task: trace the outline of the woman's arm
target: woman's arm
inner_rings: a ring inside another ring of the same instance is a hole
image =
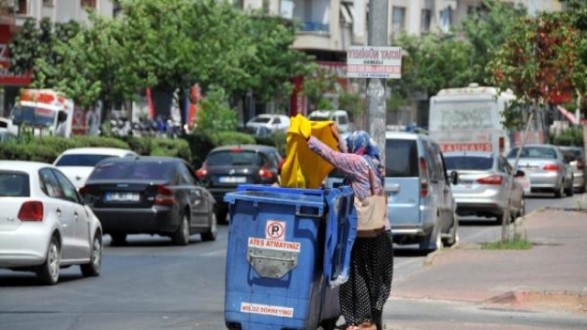
[[[368,166],[362,156],[347,153],[343,153],[332,150],[331,148],[313,136],[311,136],[308,141],[308,147],[336,168],[348,175],[355,175],[363,173],[366,173],[365,167]]]

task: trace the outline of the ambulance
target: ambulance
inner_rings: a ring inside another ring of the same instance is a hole
[[[71,137],[74,113],[74,102],[63,94],[57,91],[50,89],[22,89],[18,100],[12,109],[10,119],[13,125],[18,128],[18,133],[20,133],[24,127],[32,129],[36,136],[54,136]]]

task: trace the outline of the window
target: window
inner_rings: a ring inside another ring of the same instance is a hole
[[[81,4],[82,8],[96,8],[97,6],[97,0],[81,0]]]
[[[494,161],[492,157],[484,156],[445,156],[445,161],[447,169],[452,170],[489,170],[493,168]]]
[[[61,188],[61,191],[63,191],[63,199],[76,203],[80,203],[80,201],[78,197],[76,188],[73,185],[61,172],[57,171],[54,170],[53,172]]]
[[[393,35],[400,34],[404,32],[405,32],[405,28],[406,22],[405,23],[406,15],[406,8],[404,7],[393,6],[392,11],[392,33]]]
[[[43,6],[50,7],[54,6],[54,0],[43,0]]]
[[[440,12],[440,18],[441,22],[440,24],[442,31],[446,33],[450,32],[451,27],[453,24],[453,10],[449,5],[448,7]]]
[[[431,22],[432,16],[432,11],[429,9],[423,9],[421,13],[421,33],[429,33],[430,31]]]
[[[19,172],[0,172],[0,197],[26,197],[30,196],[29,177],[27,174]]]
[[[50,169],[44,169],[39,172],[40,176],[41,188],[44,193],[48,196],[54,198],[58,198],[60,199],[64,197],[64,195],[54,175]]]
[[[416,177],[419,175],[418,162],[418,157],[417,144],[415,140],[391,139],[386,139],[386,155],[385,159],[386,167],[386,176],[391,177]]]
[[[28,0],[20,0],[16,1],[16,3],[17,6],[15,12],[15,13],[19,15],[27,15],[28,13]]]
[[[186,185],[197,185],[197,179],[193,176],[192,171],[190,171],[188,167],[184,164],[180,164],[179,167],[180,183]]]
[[[102,160],[108,158],[115,157],[112,155],[90,154],[71,154],[67,155],[63,155],[56,164],[56,166],[65,166],[86,167],[93,167],[97,164]]]

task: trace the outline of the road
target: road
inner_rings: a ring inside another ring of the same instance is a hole
[[[129,236],[128,246],[114,247],[109,246],[109,238],[105,238],[102,275],[96,278],[82,278],[78,266],[62,270],[62,278],[57,286],[39,286],[32,274],[0,270],[0,330],[41,330],[150,329],[223,329],[224,274],[226,259],[227,227],[222,225],[216,242],[202,242],[196,234],[188,247],[174,247],[168,239],[143,235]],[[459,310],[468,319],[487,318],[486,312],[477,311],[473,313],[466,312],[462,305],[436,305],[426,302],[394,300],[392,291],[392,298],[386,307],[385,316],[389,319],[420,318],[425,313],[426,317],[438,317],[439,321],[449,321],[455,317],[446,310]],[[480,219],[461,219],[460,236],[462,242],[492,241],[499,238],[501,228],[491,222]],[[395,260],[395,279],[406,277],[422,268],[426,256],[412,252],[406,248],[398,248]],[[563,207],[574,207],[580,197],[557,199],[552,199],[548,196],[535,196],[526,200],[528,212],[544,206]],[[529,325],[546,320],[529,316]],[[507,320],[507,312],[494,317]]]

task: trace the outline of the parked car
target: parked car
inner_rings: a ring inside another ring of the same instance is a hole
[[[586,162],[583,147],[575,146],[562,146],[559,147],[562,151],[570,154],[569,156],[570,160],[569,164],[573,171],[573,186],[581,193],[585,192],[587,183],[585,179],[587,175],[585,166]]]
[[[275,114],[261,114],[256,116],[251,119],[245,124],[245,128],[250,129],[255,129],[259,127],[263,127],[267,128],[271,132],[284,131],[288,130],[290,125],[290,121],[289,117],[285,115]]]
[[[573,195],[573,175],[567,163],[565,163],[564,156],[558,147],[548,144],[530,144],[523,147],[518,164],[518,169],[523,170],[530,181],[530,186],[531,192],[553,192],[556,198],[560,198],[564,194]],[[507,156],[508,161],[512,164],[514,164],[519,148],[516,147],[511,149]]]
[[[225,223],[228,211],[228,206],[224,201],[224,195],[229,192],[235,191],[237,186],[241,184],[272,184],[277,182],[278,178],[278,169],[282,159],[278,151],[275,147],[263,145],[230,145],[218,147],[210,151],[202,166],[196,173],[198,177],[210,191],[216,200],[216,213],[217,219],[221,222]]]
[[[314,121],[334,121],[337,126],[340,133],[346,133],[350,132],[351,128],[348,112],[344,110],[315,110],[308,115],[308,119]]]
[[[385,150],[386,154],[385,161],[386,172],[385,189],[388,196],[388,215],[391,225],[394,241],[400,244],[418,244],[421,250],[430,251],[442,248],[443,245],[452,246],[458,242],[458,218],[456,212],[456,203],[453,196],[451,184],[456,184],[459,175],[453,171],[449,177],[439,145],[429,136],[406,132],[387,132]]]
[[[452,187],[453,195],[457,204],[457,215],[462,216],[470,215],[496,218],[499,224],[503,223],[506,210],[509,206],[509,215],[512,220],[525,214],[525,205],[524,190],[522,186],[515,178],[525,176],[524,172],[519,170],[511,176],[513,169],[506,159],[497,153],[485,152],[452,152],[444,154],[447,170],[458,172],[458,183]],[[511,184],[511,193],[508,192]]]
[[[0,161],[0,241],[0,268],[9,268],[16,271],[30,271],[35,272],[39,281],[45,284],[56,284],[59,279],[60,268],[80,264],[82,276],[98,276],[101,270],[102,252],[102,230],[101,223],[89,207],[85,205],[74,186],[60,170],[50,164],[20,161]]]
[[[65,151],[57,157],[53,164],[57,167],[73,182],[77,189],[81,188],[97,163],[106,158],[113,157],[137,156],[137,154],[130,150],[114,148],[87,147],[89,148],[73,148]]]
[[[113,245],[124,244],[127,234],[155,234],[170,237],[176,245],[188,245],[192,234],[200,233],[203,241],[212,241],[216,239],[217,231],[217,221],[214,212],[214,199],[208,190],[200,184],[189,165],[183,159],[170,157],[144,157],[130,157],[108,158],[98,163],[84,186],[79,190],[85,200],[102,222],[104,233],[111,235]]]
[[[0,128],[0,143],[3,143],[16,140],[18,136],[6,130],[1,130]]]

